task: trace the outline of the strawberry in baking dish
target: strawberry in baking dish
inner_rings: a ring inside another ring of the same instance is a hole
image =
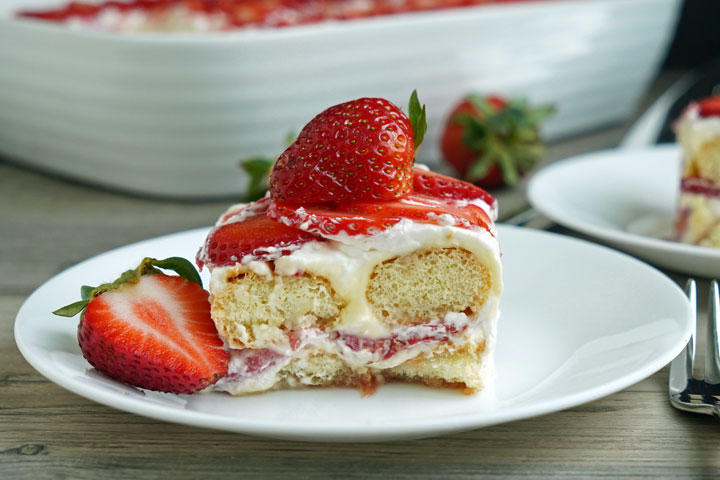
[[[250,28],[279,28],[326,21],[339,21],[410,12],[445,9],[489,3],[493,0],[394,0],[390,2],[385,0],[212,0],[131,0],[123,1],[111,0],[100,3],[80,2],[73,1],[57,8],[45,10],[23,10],[17,14],[22,17],[62,23],[66,22],[89,27],[122,32],[129,31],[211,31]],[[494,0],[496,3],[527,0]]]

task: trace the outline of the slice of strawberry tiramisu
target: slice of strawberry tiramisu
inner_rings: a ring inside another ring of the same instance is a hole
[[[677,236],[680,241],[710,247],[720,248],[720,96],[706,98],[688,106],[676,124],[677,138],[683,150],[683,170],[678,205],[678,215],[676,225]]]
[[[367,390],[384,381],[396,380],[462,388],[469,392],[485,388],[491,377],[499,299],[502,289],[500,253],[494,230],[496,207],[493,197],[475,186],[413,166],[414,153],[424,133],[424,111],[413,96],[409,117],[385,99],[364,98],[331,107],[309,122],[292,145],[280,156],[270,176],[270,194],[257,202],[230,207],[211,231],[196,260],[211,271],[212,317],[231,354],[228,374],[213,387],[235,394],[307,386],[354,386]]]

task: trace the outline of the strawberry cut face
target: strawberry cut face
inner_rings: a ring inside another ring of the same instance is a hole
[[[450,202],[421,194],[409,194],[397,200],[382,202],[355,202],[344,204],[308,205],[301,207],[273,201],[268,211],[268,216],[286,225],[328,238],[334,238],[344,235],[373,235],[388,229],[406,219],[421,223],[441,225],[450,224],[463,228],[473,229],[480,228],[490,231],[491,220],[483,209],[474,204]]]
[[[79,345],[86,359],[98,370],[119,381],[150,390],[190,394],[209,386],[226,374],[229,358],[210,316],[208,293],[198,284],[176,276],[154,274],[142,276],[139,281],[99,295],[90,302],[81,318],[78,330]]]
[[[389,101],[378,98],[362,98],[331,107],[313,118],[301,131],[296,141],[281,154],[271,172],[269,183],[270,195],[275,201],[300,205],[330,202],[375,201],[396,199],[412,190],[412,167],[414,156],[414,134],[412,124],[405,114]]]

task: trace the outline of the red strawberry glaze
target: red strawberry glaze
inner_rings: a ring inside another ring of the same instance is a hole
[[[374,354],[380,353],[383,360],[387,360],[399,352],[419,343],[436,342],[441,342],[448,341],[452,335],[465,331],[467,326],[458,327],[451,324],[431,324],[424,326],[433,332],[430,334],[419,336],[411,336],[408,338],[401,338],[401,334],[395,333],[388,338],[380,339],[371,339],[355,335],[347,334],[335,331],[330,334],[330,339],[345,345],[351,350],[355,352],[366,350]]]
[[[220,15],[224,17],[223,29],[256,28],[278,28],[334,20],[347,20],[392,14],[431,10],[440,10],[489,3],[501,3],[531,0],[395,0],[391,2],[384,0],[365,0],[361,2],[354,0],[277,0],[273,1],[261,0],[136,0],[124,2],[112,0],[97,4],[82,2],[71,2],[60,8],[45,10],[24,10],[19,12],[18,16],[56,22],[63,22],[73,19],[91,20],[102,12],[112,9],[122,13],[133,11],[141,11],[151,16],[164,17],[174,8],[179,8],[201,15]]]
[[[229,266],[251,260],[272,261],[297,249],[310,240],[321,241],[325,238],[336,239],[338,235],[361,236],[373,235],[389,228],[407,219],[420,223],[443,225],[450,224],[462,228],[473,229],[478,228],[487,230],[494,235],[492,218],[496,212],[496,203],[493,197],[483,190],[471,184],[447,177],[416,167],[413,173],[413,185],[416,191],[391,201],[365,201],[341,203],[330,202],[300,206],[271,200],[266,197],[250,204],[231,207],[220,219],[196,257],[199,267]]]
[[[439,199],[462,200],[469,201],[478,200],[486,204],[490,210],[496,214],[497,210],[497,202],[493,196],[481,188],[467,182],[433,172],[428,169],[416,165],[413,170],[413,189],[415,193],[425,194]]]
[[[413,193],[394,201],[380,202],[355,202],[343,204],[325,204],[300,207],[273,201],[268,211],[268,216],[289,226],[328,238],[332,238],[342,234],[353,235],[373,235],[389,228],[407,219],[420,223],[443,224],[451,219],[457,228],[481,228],[492,232],[492,221],[486,212],[477,205],[434,198],[426,195]]]
[[[254,260],[270,261],[288,254],[297,249],[303,244],[312,240],[322,240],[305,231],[291,227],[275,221],[265,215],[270,204],[269,199],[265,198],[249,204],[232,208],[222,216],[216,227],[208,234],[205,243],[196,255],[196,262],[201,269],[205,264],[211,268],[222,266],[229,266],[242,262],[248,258]]]
[[[681,180],[681,192],[696,194],[712,197],[720,197],[720,184],[717,184],[707,179],[696,177],[688,177]]]

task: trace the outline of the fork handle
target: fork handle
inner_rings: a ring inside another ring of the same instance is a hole
[[[706,341],[705,383],[716,384],[720,384],[720,335],[718,329],[718,317],[720,314],[720,294],[717,280],[713,280],[710,286],[708,318]]]

